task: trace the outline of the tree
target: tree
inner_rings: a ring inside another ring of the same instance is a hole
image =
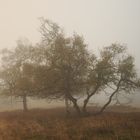
[[[44,76],[45,82],[41,81],[44,83],[45,91],[40,93],[43,98],[47,94],[47,98],[54,97],[52,98],[61,99],[65,99],[67,104],[67,100],[69,100],[73,103],[74,107],[79,114],[81,111],[77,103],[77,98],[73,96],[78,96],[78,94],[82,95],[83,86],[86,73],[87,69],[86,68],[88,64],[88,52],[86,48],[87,47],[82,37],[76,34],[75,34],[71,37],[65,37],[60,27],[54,23],[44,19],[42,19],[41,31],[42,37],[43,38],[41,43],[38,48],[44,52],[42,56],[42,58],[40,62],[41,66],[45,69]],[[38,81],[40,80],[35,80]]]
[[[27,111],[28,107],[27,106],[27,96],[31,96],[32,94],[32,90],[30,89],[33,89],[32,84],[32,79],[30,74],[30,77],[28,72],[27,72],[29,68],[28,63],[32,60],[30,59],[31,55],[32,47],[31,48],[30,44],[25,44],[28,42],[22,42],[21,40],[19,41],[18,42],[17,47],[12,51],[5,49],[2,52],[2,67],[0,73],[1,85],[1,92],[3,95],[10,96],[18,97],[22,98],[23,106],[24,111]]]
[[[99,94],[103,91],[108,92],[106,91],[111,91],[112,93],[110,96],[109,100],[103,107],[100,112],[103,112],[107,106],[111,103],[113,96],[121,92],[130,93],[138,87],[138,80],[136,72],[134,66],[134,60],[132,56],[128,55],[126,49],[123,45],[117,44],[112,44],[111,46],[103,48],[100,52],[100,56],[98,57],[87,49],[87,46],[84,41],[83,37],[79,36],[80,35],[75,34],[71,37],[67,37],[61,32],[61,28],[58,26],[56,26],[56,23],[51,22],[51,26],[49,20],[43,20],[41,28],[42,33],[43,31],[43,41],[44,43],[40,45],[44,49],[45,47],[43,60],[46,64],[47,68],[52,75],[46,78],[49,82],[51,88],[48,88],[48,93],[49,91],[54,98],[54,96],[58,99],[62,98],[66,99],[66,98],[72,102],[74,107],[78,114],[84,113],[85,115],[87,112],[87,106],[89,101],[95,94]],[[86,97],[83,104],[82,109],[78,104],[78,96],[82,97]],[[49,31],[48,28],[52,28]]]
[[[46,19],[41,18],[41,26],[40,31],[42,36],[42,40],[34,47],[25,42],[18,41],[18,47],[13,51],[7,51],[3,54],[1,75],[0,75],[2,86],[2,92],[6,94],[21,97],[23,98],[23,105],[25,110],[27,110],[27,106],[26,99],[27,96],[34,96],[38,98],[42,98],[54,100],[65,100],[66,110],[69,113],[68,102],[72,102],[74,108],[78,115],[84,115],[88,113],[87,107],[89,102],[94,96],[95,94],[110,93],[109,99],[108,100],[98,113],[102,113],[106,108],[112,101],[116,95],[124,93],[127,94],[132,92],[139,87],[139,80],[135,69],[134,62],[134,58],[128,54],[125,46],[118,44],[113,44],[102,49],[98,57],[94,53],[89,51],[83,37],[77,34],[76,33],[69,37],[66,36],[61,28],[55,23]],[[82,107],[79,103],[79,99],[84,98],[84,100]]]
[[[101,52],[101,56],[97,63],[95,70],[95,72],[97,75],[97,82],[98,92],[97,91],[93,93],[99,92],[100,94],[100,91],[107,90],[106,92],[110,91],[111,93],[109,99],[105,105],[103,106],[99,112],[100,113],[102,113],[105,109],[111,102],[116,93],[122,94],[120,93],[125,93],[127,94],[132,92],[139,87],[139,82],[135,68],[134,63],[134,58],[130,55],[128,55],[126,51],[126,47],[123,46],[119,44],[112,44],[111,46],[103,48],[103,49]],[[94,79],[96,79],[95,76]]]
[[[58,36],[54,42],[48,47],[47,48],[47,53],[46,60],[47,58],[47,63],[44,67],[46,66],[45,76],[46,78],[45,87],[45,94],[48,95],[48,93],[51,93],[50,96],[56,97],[58,99],[62,98],[70,100],[73,104],[75,109],[79,113],[81,112],[79,106],[78,106],[76,97],[74,97],[74,95],[78,96],[78,94],[82,95],[83,86],[86,73],[87,69],[86,68],[88,64],[88,54],[86,50],[86,46],[83,41],[82,37],[79,36],[75,34],[72,38],[64,38],[64,36],[60,35]],[[45,95],[44,94],[43,91],[41,94]],[[48,88],[48,92],[47,91]]]

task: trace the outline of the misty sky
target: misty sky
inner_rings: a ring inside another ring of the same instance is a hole
[[[89,45],[90,49],[97,51],[104,46],[109,45],[114,42],[125,44],[127,45],[130,53],[135,56],[137,69],[140,73],[140,62],[139,64],[140,56],[140,0],[0,0],[0,48],[6,47],[11,48],[16,45],[16,40],[26,37],[34,44],[40,40],[40,33],[38,32],[40,24],[38,17],[44,17],[50,19],[56,22],[65,29],[66,33],[71,34],[75,31],[76,32],[84,36],[86,41]]]
[[[63,27],[68,34],[75,31],[79,33],[84,36],[87,43],[89,44],[90,48],[96,51],[103,46],[109,45],[115,42],[127,44],[130,53],[134,55],[136,58],[137,67],[140,71],[140,66],[139,62],[140,54],[139,56],[140,50],[140,0],[0,0],[0,48],[7,47],[11,47],[15,46],[17,40],[24,37],[28,38],[31,42],[35,43],[40,40],[40,33],[38,32],[40,24],[38,17],[44,17],[50,19],[56,22]]]

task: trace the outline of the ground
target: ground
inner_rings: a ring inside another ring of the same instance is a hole
[[[129,112],[125,113],[121,112],[106,112],[103,114],[98,116],[82,117],[80,118],[76,116],[66,117],[64,108],[56,108],[54,109],[33,109],[28,112],[24,113],[21,111],[1,112],[0,115],[0,140],[140,140],[140,112]]]

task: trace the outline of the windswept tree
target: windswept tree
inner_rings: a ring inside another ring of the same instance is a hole
[[[38,56],[38,72],[42,72],[39,74],[35,74],[37,84],[38,88],[40,91],[38,95],[40,97],[46,98],[49,99],[64,99],[66,102],[66,106],[69,100],[70,101],[72,102],[76,111],[80,113],[81,111],[77,103],[77,98],[75,97],[83,95],[84,80],[87,73],[87,69],[89,56],[88,55],[87,46],[84,42],[84,41],[83,37],[79,36],[80,35],[75,34],[71,37],[66,37],[62,31],[62,30],[57,24],[47,20],[41,18],[42,22],[41,31],[42,37],[42,41],[38,46],[36,49]]]
[[[96,80],[95,85],[96,85],[93,91],[87,95],[87,97],[84,104],[87,103],[88,97],[92,97],[93,95],[97,93],[99,94],[103,92],[107,93],[109,92],[110,94],[109,99],[105,105],[103,106],[99,112],[100,113],[104,111],[106,107],[110,104],[113,98],[116,94],[126,94],[131,93],[136,90],[139,86],[139,81],[135,68],[134,62],[134,58],[130,55],[127,52],[126,47],[119,44],[112,44],[111,46],[103,48],[101,52],[100,51],[100,56],[95,67],[93,71],[91,71],[91,75],[93,72],[93,79],[90,75],[91,80]]]
[[[80,113],[81,112],[79,107],[77,103],[77,97],[83,95],[83,93],[85,81],[84,82],[87,73],[88,59],[88,53],[86,49],[86,45],[83,40],[83,38],[75,34],[74,36],[70,38],[66,38],[62,35],[59,35],[55,40],[50,46],[47,46],[45,56],[43,62],[41,62],[38,72],[41,72],[41,74],[36,74],[36,78],[38,78],[39,79],[35,81],[40,83],[36,84],[41,87],[43,85],[42,89],[45,89],[40,92],[39,96],[55,99],[63,99],[68,100],[72,102],[76,111]],[[42,78],[40,77],[42,74]]]
[[[42,46],[46,48],[46,52],[44,57],[48,64],[47,65],[50,73],[54,73],[53,74],[49,81],[53,81],[52,83],[50,82],[51,87],[48,91],[58,98],[64,98],[70,100],[73,104],[74,107],[79,114],[87,112],[87,106],[90,99],[94,97],[95,94],[100,94],[104,91],[105,93],[110,92],[110,96],[108,102],[103,106],[99,112],[103,112],[107,106],[111,103],[113,97],[117,94],[126,93],[126,94],[130,93],[135,90],[139,86],[138,81],[137,74],[135,70],[134,63],[134,59],[130,54],[129,56],[126,49],[123,45],[117,44],[112,44],[111,46],[103,48],[100,52],[100,56],[98,57],[87,49],[87,46],[82,37],[76,34],[71,37],[67,37],[61,32],[61,28],[58,26],[56,26],[56,23],[51,22],[51,26],[49,21],[44,19],[41,28],[42,33],[43,31],[43,41],[45,42]],[[78,105],[78,96],[85,98],[82,108]],[[51,28],[55,26],[57,28]],[[50,28],[52,29],[47,29]]]

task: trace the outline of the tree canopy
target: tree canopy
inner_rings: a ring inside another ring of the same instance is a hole
[[[127,51],[127,47],[123,45],[115,43],[103,48],[98,56],[93,52],[89,51],[88,46],[85,42],[83,37],[75,33],[72,36],[68,37],[64,34],[63,30],[55,23],[51,21],[41,18],[41,23],[40,32],[42,36],[42,40],[37,45],[33,46],[27,41],[23,42],[18,40],[17,47],[13,50],[2,50],[2,61],[0,74],[1,84],[1,93],[8,96],[17,96],[23,98],[23,103],[25,110],[27,109],[26,98],[28,96],[32,97],[33,96],[39,98],[52,99],[71,101],[75,110],[79,114],[87,114],[87,106],[90,99],[94,97],[95,94],[102,94],[103,92],[107,93],[110,92],[109,98],[107,102],[101,109],[99,113],[103,112],[110,103],[115,95],[123,93],[127,94],[131,93],[136,90],[139,86],[139,81],[136,70],[135,71],[134,58]],[[84,100],[83,104],[78,105],[79,98],[83,98]]]

